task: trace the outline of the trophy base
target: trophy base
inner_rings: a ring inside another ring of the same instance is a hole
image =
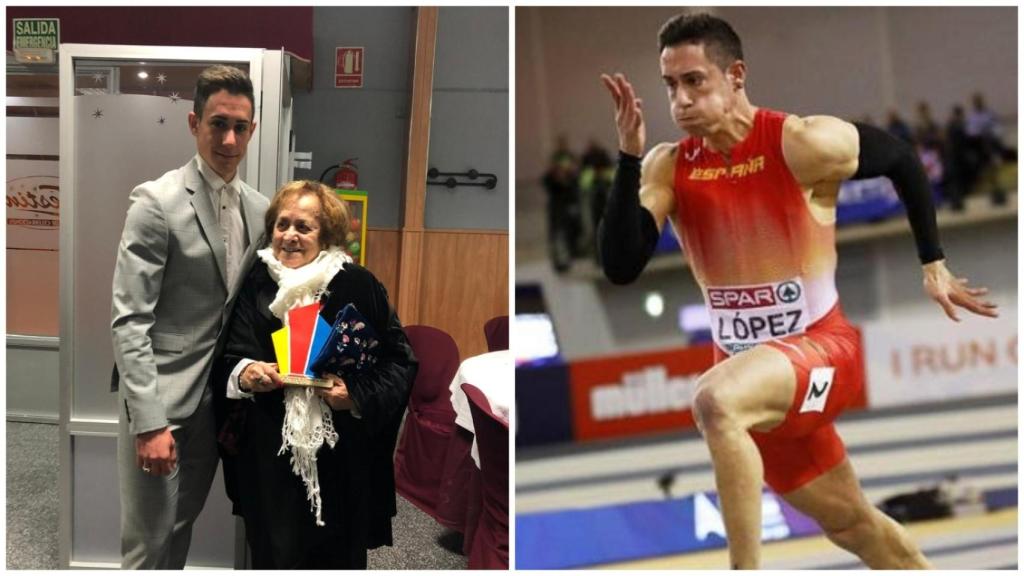
[[[321,388],[331,388],[333,385],[330,380],[318,378],[313,378],[305,375],[297,374],[289,374],[282,377],[283,383],[287,386],[314,387]]]

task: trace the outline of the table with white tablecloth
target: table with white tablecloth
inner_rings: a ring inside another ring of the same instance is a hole
[[[472,433],[474,429],[468,398],[461,387],[464,382],[479,388],[487,399],[494,414],[508,423],[511,405],[514,401],[514,359],[511,351],[503,350],[470,357],[462,362],[450,386],[452,404],[456,414],[456,424]],[[474,461],[479,468],[479,456],[475,436],[470,450]]]

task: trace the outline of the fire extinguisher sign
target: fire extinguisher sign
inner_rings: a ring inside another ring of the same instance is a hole
[[[335,82],[336,88],[361,88],[363,84],[364,58],[364,47],[336,47],[336,69]]]

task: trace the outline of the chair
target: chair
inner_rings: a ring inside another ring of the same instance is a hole
[[[495,317],[487,321],[484,326],[484,330],[489,352],[509,349],[509,319],[507,315]]]
[[[450,335],[437,328],[421,325],[404,327],[406,334],[419,361],[419,367],[411,392],[404,427],[395,455],[395,480],[397,492],[425,512],[441,521],[437,514],[442,468],[451,437],[454,432],[456,415],[451,403],[449,387],[459,367],[459,353],[457,345]]]
[[[508,481],[509,463],[508,454],[509,430],[508,425],[494,414],[489,403],[481,391],[471,384],[467,383],[461,385],[469,400],[479,454],[483,502],[478,524],[473,532],[468,565],[469,569],[508,569]]]

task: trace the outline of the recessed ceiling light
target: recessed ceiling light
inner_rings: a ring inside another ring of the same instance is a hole
[[[137,74],[139,78],[144,80],[148,78],[148,73],[145,71],[141,71]]]
[[[660,317],[664,311],[664,300],[660,292],[649,292],[646,296],[644,306],[646,313],[654,318]]]

